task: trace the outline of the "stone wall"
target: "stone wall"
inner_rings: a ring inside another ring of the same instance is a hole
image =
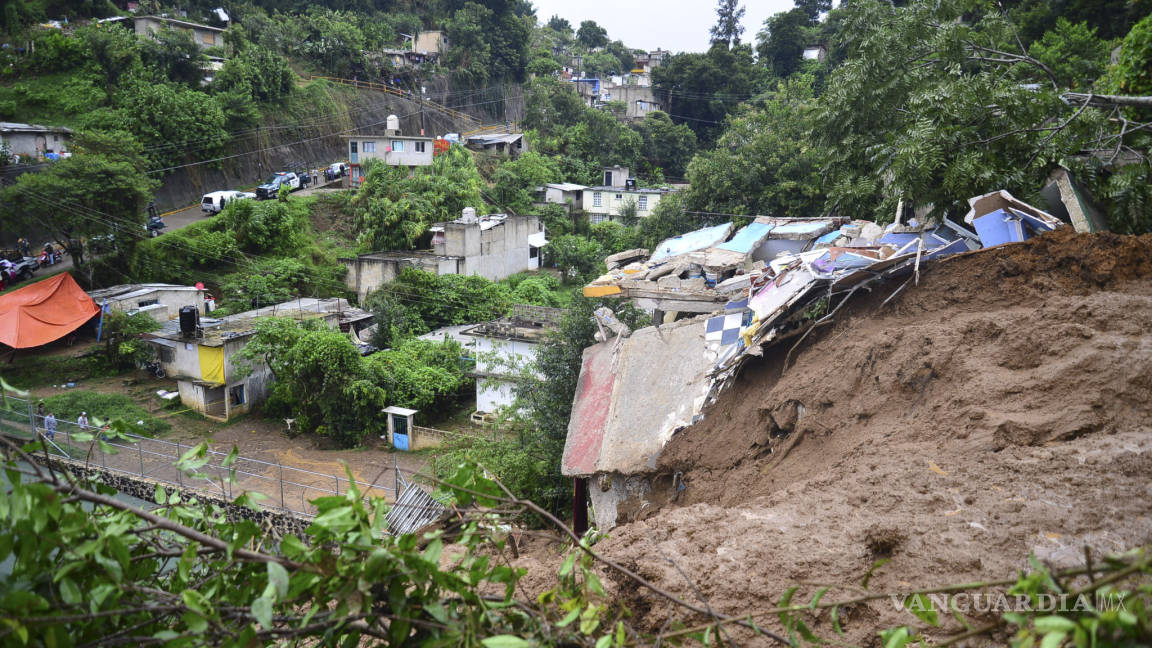
[[[262,529],[269,540],[276,543],[287,534],[293,534],[306,541],[305,529],[311,524],[311,519],[289,512],[265,509],[257,510],[237,505],[223,498],[166,483],[160,483],[169,493],[178,491],[183,499],[193,498],[202,503],[219,506],[230,521],[251,520]],[[102,470],[98,467],[85,465],[80,462],[54,457],[51,462],[56,469],[68,471],[80,478],[97,477],[121,493],[154,503],[157,481],[124,473]],[[36,456],[38,463],[45,463],[43,457]]]

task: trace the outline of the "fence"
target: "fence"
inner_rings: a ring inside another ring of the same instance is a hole
[[[422,102],[431,109],[442,113],[456,119],[470,122],[479,123],[478,119],[468,114],[462,112],[422,98],[421,96],[406,90],[385,84],[368,81],[353,80],[335,77],[310,75],[309,80],[321,79],[340,84],[351,86],[355,88],[376,91],[394,95],[412,101]]]
[[[226,498],[231,500],[245,492],[260,492],[268,498],[259,502],[262,506],[308,516],[315,515],[316,509],[308,500],[347,493],[349,480],[347,475],[326,474],[241,456],[229,465],[224,464],[229,454],[210,450],[207,454],[208,462],[195,471],[203,476],[196,477],[175,467],[177,460],[195,446],[182,443],[128,434],[126,439],[105,440],[104,444],[74,439],[77,432],[98,433],[95,428],[82,429],[76,422],[57,420],[55,433],[51,438],[44,436],[51,454],[81,462],[108,472],[126,474]],[[0,433],[30,440],[45,432],[43,421],[33,413],[31,400],[7,397],[7,408],[0,407]],[[395,465],[383,468],[375,479],[383,483],[356,484],[363,498],[380,497],[395,501],[398,490],[399,473]],[[110,446],[113,452],[104,451],[103,445]]]
[[[471,432],[449,431],[412,425],[410,444],[410,450],[417,450],[438,447],[448,440],[459,438],[479,438],[491,440],[499,440],[507,437],[507,433],[494,429],[483,429]]]

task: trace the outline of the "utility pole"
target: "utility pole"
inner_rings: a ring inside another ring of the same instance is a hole
[[[424,100],[426,91],[426,87],[422,85],[421,87],[420,106],[420,135],[425,137],[424,105]]]

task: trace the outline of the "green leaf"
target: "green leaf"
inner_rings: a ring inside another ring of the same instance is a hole
[[[938,613],[931,599],[926,595],[922,593],[918,593],[904,599],[904,606],[915,616],[919,619],[935,627],[939,627]]]
[[[61,598],[66,604],[75,605],[82,602],[82,595],[80,590],[76,583],[69,578],[65,577],[59,583]]]
[[[1033,622],[1037,633],[1064,632],[1069,632],[1077,628],[1076,623],[1066,618],[1054,615],[1039,617],[1035,618]]]
[[[512,635],[496,635],[484,639],[480,642],[487,648],[531,648],[531,643],[519,637]]]
[[[595,644],[595,648],[608,648],[612,643],[612,636],[610,633],[599,638]]]
[[[271,628],[273,623],[273,604],[271,600],[263,597],[254,600],[251,606],[251,613],[264,628]]]
[[[570,624],[578,618],[580,614],[580,609],[572,609],[565,617],[555,624],[557,628],[563,628]]]
[[[1067,637],[1067,633],[1063,632],[1053,632],[1045,635],[1040,645],[1040,648],[1058,648]]]
[[[574,553],[570,553],[566,558],[559,571],[559,576],[562,577],[566,576],[573,571],[572,570],[575,564],[576,556]]]
[[[288,572],[282,565],[270,561],[267,565],[267,570],[269,582],[275,589],[276,601],[283,600],[287,594],[289,585],[290,578]]]
[[[887,630],[880,633],[884,648],[903,648],[909,641],[909,628],[905,626]]]
[[[155,500],[157,504],[162,506],[167,503],[167,493],[161,484],[157,483],[155,489]]]

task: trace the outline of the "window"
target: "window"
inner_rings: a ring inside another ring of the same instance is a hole
[[[392,140],[392,152],[404,152],[404,142],[399,140]]]
[[[358,152],[358,143],[355,141],[350,141],[350,152],[353,156],[354,155]]]
[[[166,346],[159,346],[158,352],[158,356],[161,363],[169,363],[173,362],[174,358],[174,353],[173,349]]]
[[[421,153],[425,153],[425,142],[414,142],[415,152]]]
[[[648,196],[644,195],[638,196],[638,203],[637,208],[641,211],[646,211],[648,208]]]
[[[539,253],[538,248],[530,246],[529,249],[529,255],[531,259],[534,259],[538,257]]]
[[[622,194],[617,193],[616,195],[615,193],[615,200],[620,201],[624,198],[623,197]]]
[[[593,192],[593,207],[602,207],[602,192]]]
[[[591,213],[590,216],[590,224],[596,224],[604,222],[609,220],[609,216],[605,214],[599,213]]]
[[[231,406],[243,405],[245,402],[245,389],[243,384],[230,388],[229,393],[231,400]]]
[[[206,45],[215,45],[215,34],[211,32],[205,32],[202,37],[202,42]]]
[[[374,153],[376,150],[375,146],[377,142],[371,141],[364,141],[363,144],[363,153]]]
[[[148,300],[140,301],[136,304],[138,308],[142,308],[151,305],[158,304],[158,299],[152,299]]]

